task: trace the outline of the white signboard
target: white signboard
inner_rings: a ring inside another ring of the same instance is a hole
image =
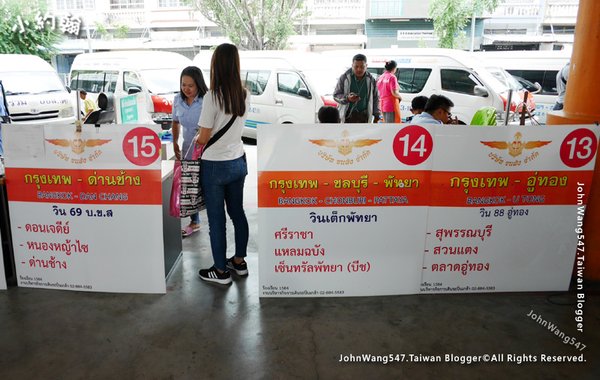
[[[597,131],[581,127],[525,128],[519,126],[510,128],[439,128],[437,132],[432,175],[432,197],[427,230],[427,249],[424,256],[422,292],[429,293],[449,292],[530,291],[568,290],[577,244],[576,226],[581,226],[586,200],[590,190],[597,146]]]
[[[418,293],[421,276],[422,256],[425,241],[421,237],[425,236],[428,195],[427,180],[433,160],[424,158],[405,165],[395,158],[395,151],[402,146],[393,146],[397,128],[345,124],[341,126],[289,126],[281,125],[259,129],[260,148],[258,157],[260,290],[262,296],[358,296]],[[431,135],[426,128],[418,128]]]
[[[262,126],[258,129],[260,145],[258,163],[260,295],[264,297],[349,296],[453,292],[557,290],[567,289],[575,252],[579,206],[584,205],[591,181],[597,147],[597,130],[585,127],[539,128],[532,127],[492,128],[460,126],[344,125]],[[585,194],[577,195],[581,184],[586,188]]]
[[[162,205],[160,159],[160,143],[157,126],[121,125],[107,125],[97,129],[84,125],[82,133],[71,125],[62,127],[24,126],[4,130],[6,178],[18,286],[73,290],[113,292],[165,293],[162,223]]]

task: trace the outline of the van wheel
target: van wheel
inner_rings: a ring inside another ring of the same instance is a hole
[[[281,123],[283,124],[294,124],[292,122],[286,121],[286,122]]]

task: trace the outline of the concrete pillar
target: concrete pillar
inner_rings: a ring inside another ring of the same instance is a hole
[[[600,0],[580,0],[579,4],[570,70],[563,110],[549,112],[547,119],[547,125],[582,124],[592,124],[600,122],[600,94],[598,84],[600,80],[600,70],[598,70],[598,63],[600,59],[600,9]],[[593,281],[600,281],[600,220],[600,160],[597,159],[593,179],[593,187],[589,195],[584,223],[585,243],[585,279]]]

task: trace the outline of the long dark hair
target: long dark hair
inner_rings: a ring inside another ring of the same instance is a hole
[[[397,68],[397,63],[393,60],[389,60],[391,61],[386,61],[385,66],[385,70],[387,71],[391,71],[396,68]]]
[[[191,77],[194,81],[198,89],[198,97],[203,97],[207,93],[208,89],[203,76],[202,71],[198,67],[194,66],[188,66],[182,70],[180,77],[180,86],[181,88],[181,83],[183,76],[187,76]],[[187,98],[180,87],[180,94],[182,99],[186,100]]]
[[[218,46],[213,54],[211,62],[211,72],[210,85],[214,95],[221,109],[227,114],[243,116],[246,110],[245,105],[246,91],[242,85],[240,73],[240,62],[238,50],[235,45],[225,43]]]

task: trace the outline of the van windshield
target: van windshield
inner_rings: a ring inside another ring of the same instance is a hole
[[[522,90],[523,86],[510,74],[501,68],[495,67],[487,67],[487,70],[497,79],[507,87],[516,90]]]
[[[160,68],[162,69],[142,70],[141,74],[151,94],[165,94],[179,92],[180,90],[180,81],[181,69],[169,68]],[[207,82],[207,78],[203,79]]]
[[[499,94],[508,91],[509,87],[492,74],[488,69],[482,68],[477,68],[476,71],[477,75],[489,86],[491,87],[493,91]]]
[[[325,69],[311,69],[309,70],[303,70],[302,72],[306,78],[307,77],[310,82],[315,88],[319,95],[323,96],[327,96],[332,95],[335,89],[338,79],[343,73],[345,71],[336,71]]]
[[[35,94],[51,92],[61,92],[66,90],[59,78],[54,72],[47,71],[45,72],[0,72],[0,77],[2,79],[5,89],[6,95]]]

